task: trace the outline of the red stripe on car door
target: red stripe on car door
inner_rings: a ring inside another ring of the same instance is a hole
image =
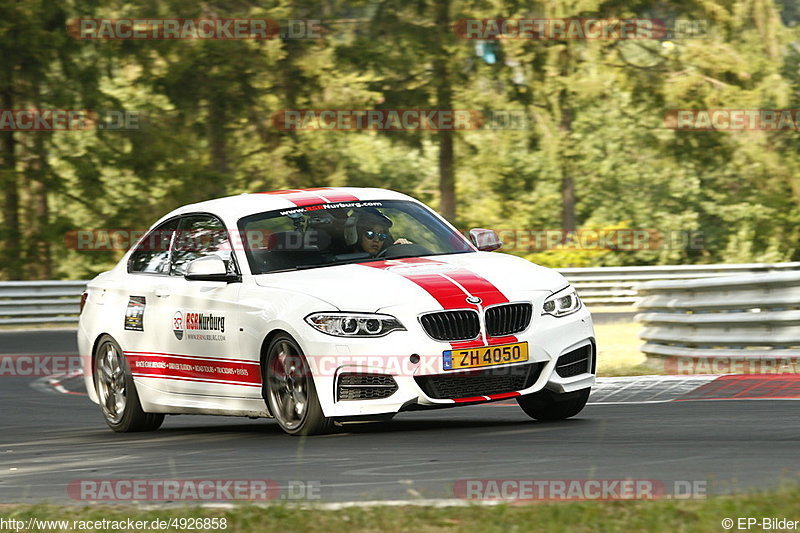
[[[137,377],[145,377],[203,382],[219,384],[249,386],[261,386],[262,381],[259,362],[245,362],[240,360],[230,361],[199,359],[188,356],[164,354],[149,354],[142,352],[125,352],[132,374]]]

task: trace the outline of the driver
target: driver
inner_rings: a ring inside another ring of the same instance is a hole
[[[380,224],[376,224],[369,227],[359,228],[359,244],[360,250],[369,253],[374,257],[383,249],[385,241],[390,237],[387,227]],[[399,238],[394,241],[393,245],[404,244],[413,244],[405,238]]]
[[[387,240],[392,239],[389,229],[392,225],[391,220],[377,210],[369,210],[355,213],[348,218],[345,230],[346,241],[350,244],[354,244],[355,252],[365,252],[374,257],[387,247]],[[393,241],[392,245],[405,244],[413,244],[408,240],[402,237]]]

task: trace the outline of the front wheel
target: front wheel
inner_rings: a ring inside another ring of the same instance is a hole
[[[106,423],[115,432],[153,431],[159,428],[163,422],[164,414],[146,413],[142,409],[128,363],[120,347],[111,336],[104,336],[101,340],[95,353],[94,362],[94,375],[97,394]]]
[[[278,335],[269,345],[265,363],[266,399],[269,410],[281,428],[290,435],[311,435],[329,433],[334,425],[333,420],[324,416],[308,363],[298,344],[289,335]]]
[[[517,402],[526,414],[535,419],[543,421],[551,421],[562,420],[577,415],[585,406],[588,400],[591,389],[587,388],[567,393],[556,393],[546,389],[517,398]]]

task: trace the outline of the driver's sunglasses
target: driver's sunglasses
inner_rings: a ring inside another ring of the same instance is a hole
[[[389,238],[388,234],[384,233],[377,233],[371,230],[366,230],[363,235],[367,238],[371,240],[377,237],[380,241],[384,241]]]

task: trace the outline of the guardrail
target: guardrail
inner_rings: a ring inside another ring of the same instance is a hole
[[[86,285],[87,281],[12,281],[10,282],[0,282],[0,325],[7,324],[11,325],[53,323],[75,323],[79,312],[80,296]]]
[[[583,301],[590,306],[631,306],[639,300],[638,285],[653,280],[680,280],[735,275],[733,274],[800,270],[800,262],[788,263],[765,263],[722,265],[568,268],[559,270],[577,289]],[[24,281],[0,282],[0,325],[17,325],[55,323],[76,323],[79,310],[79,298],[87,282],[83,281]]]
[[[638,288],[642,283],[657,280],[683,280],[744,274],[748,273],[752,274],[776,271],[787,271],[800,270],[800,262],[787,262],[783,263],[760,263],[672,266],[612,267],[580,268],[570,268],[558,269],[576,288],[582,300],[590,306],[597,305],[619,306],[624,305],[634,305],[640,298]]]
[[[644,311],[635,317],[645,326],[640,336],[646,343],[641,350],[649,357],[673,356],[699,358],[716,357],[745,358],[800,356],[800,271],[742,275],[684,281],[657,281],[639,285],[639,291],[643,297],[637,306]]]

